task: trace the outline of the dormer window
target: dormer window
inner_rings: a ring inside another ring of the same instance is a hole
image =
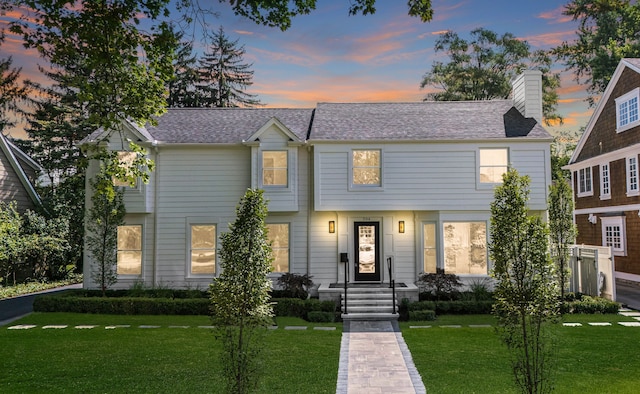
[[[633,90],[620,97],[616,98],[617,132],[622,132],[640,124],[639,111],[639,103],[640,87]]]
[[[262,151],[262,184],[266,187],[288,187],[288,151]]]

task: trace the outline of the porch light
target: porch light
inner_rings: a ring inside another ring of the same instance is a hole
[[[399,221],[399,233],[405,233],[405,222],[403,221]]]
[[[335,221],[329,221],[329,233],[335,233]]]

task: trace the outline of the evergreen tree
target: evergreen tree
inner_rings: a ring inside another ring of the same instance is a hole
[[[546,123],[562,122],[562,118],[556,113],[558,97],[556,91],[560,81],[559,74],[550,73],[551,59],[544,51],[531,52],[529,44],[508,33],[501,35],[481,27],[471,31],[472,40],[464,40],[456,32],[448,31],[440,36],[435,45],[435,52],[445,51],[449,58],[449,62],[445,63],[437,61],[433,63],[431,70],[425,74],[421,83],[422,88],[430,86],[440,90],[429,94],[424,100],[449,101],[507,99],[512,91],[511,80],[525,69],[536,69],[543,72],[543,113]]]
[[[27,95],[27,89],[19,83],[18,79],[22,68],[12,68],[12,57],[0,58],[0,133],[7,127],[13,126],[14,122],[9,114],[14,114],[20,112],[18,105],[20,101],[25,99]],[[4,32],[0,31],[0,48],[5,38]]]
[[[169,80],[167,86],[168,90],[167,105],[170,108],[180,108],[197,107],[201,100],[197,98],[199,91],[195,89],[198,79],[197,58],[193,53],[193,43],[183,40],[184,32],[174,32],[176,39],[177,45],[173,63],[174,73],[173,78]]]
[[[204,107],[250,107],[262,105],[255,95],[246,93],[246,89],[252,85],[253,72],[251,68],[252,64],[243,63],[243,58],[245,51],[244,46],[238,46],[238,40],[231,41],[221,26],[217,33],[213,34],[211,44],[200,61],[198,89],[200,93],[200,101],[197,106]]]
[[[267,237],[267,229],[264,221],[267,215],[267,206],[261,190],[248,189],[236,209],[237,218],[230,226],[230,232],[221,234],[220,258],[222,262],[222,274],[210,285],[213,321],[218,330],[218,337],[223,345],[222,362],[228,393],[247,393],[255,389],[259,373],[259,356],[263,345],[260,336],[268,325],[272,324],[272,307],[270,303],[270,281],[267,275],[271,272],[272,250]]]

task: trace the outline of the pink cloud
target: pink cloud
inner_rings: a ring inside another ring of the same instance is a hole
[[[557,46],[563,43],[563,42],[571,40],[575,38],[575,33],[574,29],[569,31],[563,31],[557,32],[547,33],[524,37],[522,38],[535,47],[548,47]]]
[[[561,6],[549,11],[540,13],[535,17],[547,20],[551,23],[564,23],[572,21],[572,17],[567,15],[563,14],[565,7]]]
[[[458,3],[452,4],[448,4],[443,1],[439,1],[435,4],[433,6],[434,13],[432,22],[437,22],[449,19],[453,16],[458,9],[468,5],[468,1],[463,1]]]

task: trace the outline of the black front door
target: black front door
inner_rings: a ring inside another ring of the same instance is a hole
[[[379,234],[379,222],[354,222],[355,248],[355,281],[380,281],[381,278],[380,273]]]

